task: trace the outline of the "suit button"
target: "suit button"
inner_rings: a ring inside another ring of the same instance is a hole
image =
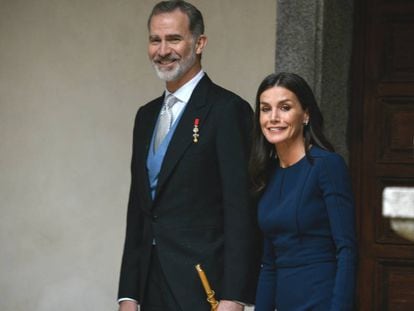
[[[158,217],[157,215],[153,215],[152,218],[154,222],[157,221]]]

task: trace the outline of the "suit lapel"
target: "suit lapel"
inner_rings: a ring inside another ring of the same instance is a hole
[[[135,151],[138,153],[136,166],[139,170],[137,175],[139,185],[143,186],[142,192],[145,197],[145,199],[148,204],[144,204],[144,206],[150,208],[152,205],[152,200],[150,188],[149,183],[149,178],[147,168],[147,161],[148,153],[151,152],[151,141],[156,124],[159,112],[161,108],[163,101],[163,95],[155,100],[154,105],[149,106],[148,111],[145,115],[145,120],[143,120],[143,126],[140,126],[138,133],[134,133],[139,137],[138,149]]]
[[[194,90],[190,99],[181,118],[169,145],[163,162],[159,176],[157,188],[157,194],[160,193],[168,178],[186,150],[193,142],[193,134],[194,122],[197,117],[200,121],[200,130],[201,130],[206,116],[211,106],[207,99],[208,98],[207,94],[211,84],[212,84],[211,80],[205,75]]]
[[[146,125],[141,128],[142,132],[138,134],[144,139],[144,144],[145,148],[143,148],[144,156],[146,162],[146,159],[151,146],[151,141],[156,124],[158,116],[159,113],[163,102],[163,96],[156,100],[156,102],[149,112],[148,115],[145,116],[146,120],[144,120],[145,124]]]

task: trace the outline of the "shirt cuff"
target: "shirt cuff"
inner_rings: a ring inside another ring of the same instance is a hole
[[[122,298],[118,299],[118,303],[122,302],[123,301],[129,301],[136,302],[138,305],[138,301],[134,299],[125,297],[126,298]]]
[[[238,301],[234,301],[234,302],[239,304],[243,306],[254,306],[252,304],[248,304],[243,302]]]

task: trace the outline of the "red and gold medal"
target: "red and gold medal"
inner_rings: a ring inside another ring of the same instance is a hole
[[[199,118],[196,118],[194,121],[193,133],[192,137],[193,135],[193,142],[196,143],[198,142],[199,136]]]

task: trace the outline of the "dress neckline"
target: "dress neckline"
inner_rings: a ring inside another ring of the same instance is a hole
[[[278,161],[278,169],[284,170],[288,170],[297,166],[301,163],[306,160],[306,155],[306,154],[302,156],[304,157],[302,157],[296,162],[286,167],[282,167],[280,164],[280,161]]]

